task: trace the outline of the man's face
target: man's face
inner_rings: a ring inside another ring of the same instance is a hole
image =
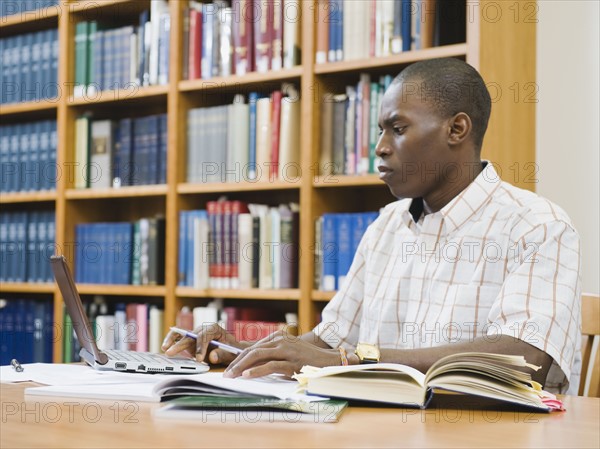
[[[444,169],[451,161],[452,152],[448,146],[449,121],[441,118],[429,102],[422,100],[418,89],[419,83],[415,81],[405,81],[390,86],[383,97],[379,118],[380,135],[375,152],[379,159],[376,164],[382,180],[387,184],[393,195],[399,198],[423,198],[443,192],[445,182]]]

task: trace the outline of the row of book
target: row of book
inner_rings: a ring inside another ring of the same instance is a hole
[[[360,241],[367,228],[378,217],[378,212],[365,212],[361,213],[332,213],[324,214],[315,221],[315,272],[314,287],[319,290],[326,291],[334,291],[340,289],[348,272]]]
[[[230,6],[226,1],[217,0],[211,3],[201,3],[197,1],[190,1],[184,17],[184,54],[183,79],[207,79],[218,76],[241,75],[255,71],[264,73],[269,71],[292,67],[300,64],[301,54],[301,20],[302,14],[300,0],[232,0]]]
[[[77,225],[75,229],[76,239],[76,250],[75,271],[76,281],[81,283],[147,285],[160,285],[164,283],[165,221],[163,217],[141,218],[134,222],[104,223],[89,223]]]
[[[109,305],[102,296],[96,296],[91,300],[83,303],[86,314],[91,325],[94,339],[101,350],[112,349],[160,353],[161,349],[161,344],[164,337],[163,333],[164,311],[153,304],[143,303],[127,303],[119,302]],[[65,311],[63,320],[65,335],[63,342],[63,362],[67,363],[79,361],[79,352],[81,348],[75,334],[70,316]]]
[[[0,126],[0,162],[1,170],[0,192],[19,192],[49,190],[55,189],[56,182],[59,171],[56,162],[57,145],[56,120],[46,120],[34,122]]]
[[[392,81],[392,77],[388,75],[380,77],[378,81],[371,81],[370,74],[361,74],[358,84],[354,86],[346,86],[346,94],[326,95],[321,107],[320,164],[320,173],[325,175],[332,174],[343,174],[347,175],[377,173],[375,162],[376,158],[375,151],[379,136],[378,117],[383,94]]]
[[[53,278],[50,266],[49,259],[55,252],[55,216],[54,211],[33,211],[29,212],[4,212],[0,214],[0,282],[27,282],[31,283],[52,282]]]
[[[10,1],[4,1],[0,2],[0,17],[4,17],[22,13],[29,11],[34,11],[53,6],[60,4],[58,0],[12,0]]]
[[[112,29],[97,21],[81,22],[76,23],[75,40],[75,76],[74,97],[94,97],[99,91],[123,89],[169,83],[170,17],[168,3],[164,0],[154,0],[150,3],[151,8],[140,13],[138,26],[131,25]]]
[[[298,316],[294,313],[282,313],[269,308],[255,307],[246,306],[246,307],[225,306],[221,298],[212,301],[205,306],[199,306],[192,309],[185,305],[178,313],[176,319],[176,326],[183,329],[196,329],[202,326],[209,326],[214,323],[218,324],[229,332],[239,341],[258,341],[279,330],[285,329],[293,335],[297,333]]]
[[[54,326],[52,298],[36,299],[12,299],[0,299],[0,365],[9,365],[12,359],[16,359],[21,363],[51,363],[53,356],[53,343],[55,338],[60,338]]]
[[[188,114],[187,182],[195,183],[218,182],[271,182],[277,179],[297,182],[301,176],[300,161],[300,101],[298,93],[293,86],[285,84],[282,90],[274,91],[270,96],[262,96],[257,93],[250,93],[247,104],[242,94],[236,95],[232,104],[205,108],[189,109]]]
[[[36,32],[0,38],[0,58],[2,62],[2,70],[0,70],[0,104],[6,104],[55,98],[59,95],[58,74],[58,29],[49,29]]]
[[[271,207],[261,204],[249,204],[239,201],[220,200],[207,202],[206,210],[180,211],[179,233],[178,285],[199,288],[247,289],[252,288],[270,289],[293,288],[298,287],[299,229],[299,208],[297,204],[282,204],[277,207]]]
[[[319,0],[317,14],[316,63],[321,63],[388,56],[393,54],[448,44],[464,42],[466,34],[465,2],[452,0],[364,0],[354,1],[332,0]]]
[[[79,189],[84,188],[102,188],[138,185],[166,184],[168,134],[166,113],[144,117],[128,118],[117,120],[94,120],[88,114],[77,118],[75,125],[75,166],[74,187]]]

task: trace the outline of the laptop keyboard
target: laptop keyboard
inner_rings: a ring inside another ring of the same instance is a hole
[[[103,352],[107,355],[112,359],[122,361],[126,361],[148,363],[159,363],[172,364],[168,358],[159,354],[148,353],[144,352],[123,351],[117,350],[104,350]]]

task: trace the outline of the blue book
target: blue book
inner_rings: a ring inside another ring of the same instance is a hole
[[[168,145],[168,125],[167,114],[159,114],[160,129],[159,152],[160,153],[159,162],[159,173],[157,183],[160,184],[167,184],[167,167]]]
[[[117,267],[118,267],[118,276],[115,283],[128,285],[131,284],[131,271],[133,252],[133,228],[132,223],[127,222],[125,223],[120,223],[118,229],[119,255]]]
[[[49,165],[50,137],[49,120],[44,121],[38,122],[37,134],[37,171],[39,175],[39,179],[38,190],[49,190],[50,181],[49,178],[54,174]]]
[[[257,114],[256,103],[260,96],[257,92],[251,92],[249,95],[249,142],[248,177],[249,180],[255,180],[257,176],[256,157],[256,136],[257,132],[256,125],[256,120]]]
[[[32,92],[29,90],[33,87],[31,84],[31,51],[33,44],[33,33],[29,33],[22,35],[22,43],[20,51],[21,56],[20,65],[20,101],[23,102],[32,100]]]
[[[23,339],[19,342],[23,347],[24,352],[23,359],[17,359],[22,363],[32,363],[34,360],[34,330],[35,332],[34,323],[34,301],[30,300],[23,300],[24,313]]]
[[[201,73],[203,79],[208,79],[213,77],[213,52],[217,50],[213,48],[213,44],[214,40],[213,37],[215,5],[213,4],[208,5],[203,3],[201,7],[202,11],[202,37],[201,44],[202,42],[201,55]]]
[[[180,211],[179,216],[178,252],[178,270],[177,285],[182,286],[188,286],[186,277],[187,269],[187,252],[188,248],[187,241],[187,219],[188,211]],[[2,225],[0,221],[0,236],[2,231]]]
[[[26,282],[33,283],[38,281],[38,272],[40,264],[40,256],[38,242],[38,224],[41,218],[41,213],[33,211],[29,213],[29,217],[27,231],[26,269]]]
[[[12,127],[7,125],[3,126],[0,126],[0,165],[1,169],[0,192],[4,193],[8,191],[8,185],[12,170],[9,165],[10,159],[10,134]],[[1,84],[1,78],[0,81]]]
[[[149,85],[149,73],[148,69],[149,65],[149,50],[145,43],[149,40],[145,34],[150,29],[146,27],[146,23],[150,21],[150,14],[149,10],[141,11],[139,18],[138,40],[139,44],[138,57],[139,64],[138,75],[138,79],[137,81],[140,86],[145,86]]]
[[[12,327],[13,314],[11,306],[12,302],[4,300],[0,302],[0,365],[9,365],[12,357],[12,347],[13,325]]]
[[[77,283],[84,283],[84,260],[83,256],[84,236],[84,227],[87,225],[81,224],[75,225],[75,279]]]
[[[19,157],[21,125],[13,125],[9,143],[9,162],[10,172],[8,177],[7,175],[7,192],[15,192],[19,190],[20,176],[20,171],[19,166],[20,161]]]
[[[328,50],[327,61],[332,62],[336,61],[337,37],[337,20],[339,20],[339,16],[337,8],[336,0],[329,0],[329,4],[328,25]]]
[[[27,349],[24,344],[25,338],[25,330],[26,308],[25,299],[16,299],[15,301],[14,316],[14,322],[13,332],[14,338],[12,348],[13,353],[12,358],[15,358],[21,362],[24,363],[27,353]]]
[[[16,282],[26,282],[26,259],[27,237],[27,228],[28,230],[27,221],[27,212],[17,212],[18,219],[17,224],[17,240],[18,244],[17,267]]]
[[[32,130],[30,140],[30,151],[28,165],[32,182],[31,190],[37,191],[42,190],[42,174],[40,162],[40,155],[41,151],[40,145],[40,141],[42,130],[42,122],[38,121],[32,124],[31,123]]]
[[[322,255],[323,257],[321,283],[321,290],[326,291],[333,291],[337,289],[337,268],[339,253],[337,235],[337,214],[323,214],[323,220],[321,237],[322,239]]]
[[[342,61],[344,58],[343,51],[344,45],[344,41],[343,37],[344,33],[344,4],[343,0],[335,0],[336,8],[338,16],[338,19],[336,23],[337,27],[336,46],[336,61]]]
[[[92,67],[90,71],[90,77],[91,75],[90,83],[92,86],[92,92],[94,91],[98,92],[102,90],[103,85],[104,67],[104,60],[103,56],[104,50],[104,31],[100,30],[96,28],[95,32],[90,36],[91,42],[91,52],[90,56],[92,61]]]
[[[47,213],[47,217],[45,221],[46,225],[47,232],[46,237],[46,243],[43,256],[44,262],[43,262],[45,282],[54,282],[54,277],[51,269],[50,262],[50,258],[55,252],[56,228],[55,217],[55,213],[51,211]]]
[[[31,280],[34,282],[47,282],[47,269],[43,263],[49,263],[45,256],[46,256],[48,235],[47,223],[48,219],[48,213],[44,212],[39,212],[36,216],[32,216],[30,220],[35,221],[35,225],[37,229],[36,241],[39,265],[35,270],[35,279]]]
[[[1,213],[0,216],[0,282],[8,282],[8,272],[9,264],[8,251],[9,231],[10,215],[6,213]]]
[[[353,218],[353,214],[341,213],[336,215],[336,229],[338,253],[338,260],[336,272],[336,284],[338,289],[340,288],[347,274],[352,262],[353,257],[352,246]]]
[[[5,51],[7,39],[5,38],[0,38],[0,61],[2,61],[4,66],[6,65],[7,55]],[[6,75],[5,70],[0,70],[0,86],[5,86],[6,79]],[[0,91],[0,104],[3,104],[4,102],[5,93],[6,89],[3,87]],[[1,16],[1,11],[0,14]]]
[[[145,141],[148,148],[147,170],[146,179],[146,184],[158,184],[160,161],[160,120],[158,115],[153,115],[146,118],[146,133]]]
[[[411,35],[412,19],[411,0],[402,0],[401,7],[401,25],[402,47],[402,52],[411,51]]]
[[[118,135],[119,140],[118,161],[113,162],[117,167],[119,181],[117,182],[122,186],[131,185],[132,157],[132,118],[121,119],[119,123],[119,131]]]
[[[33,181],[29,172],[30,139],[31,135],[31,125],[28,123],[19,125],[20,130],[19,141],[19,184],[17,190],[20,191],[30,191],[33,184]]]
[[[44,326],[43,330],[44,350],[43,360],[41,360],[45,363],[53,363],[53,343],[56,337],[54,334],[54,315],[53,304],[52,300],[45,300],[44,303]]]
[[[49,122],[50,136],[49,159],[48,181],[48,185],[49,189],[55,190],[58,173],[57,156],[57,123],[55,119]]]
[[[42,90],[41,67],[42,53],[41,53],[43,42],[43,32],[36,32],[33,36],[33,40],[31,50],[31,62],[30,71],[31,89],[30,91],[31,95],[28,99],[29,101],[40,99]]]
[[[32,301],[33,313],[33,354],[32,361],[36,363],[43,363],[45,358],[44,354],[45,350],[44,331],[45,324],[46,306],[47,301]]]

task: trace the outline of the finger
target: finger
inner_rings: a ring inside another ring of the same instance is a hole
[[[242,378],[255,378],[277,373],[278,374],[282,374],[286,377],[291,379],[291,377],[294,373],[293,367],[291,363],[286,361],[272,361],[247,369],[242,372]]]
[[[225,330],[219,326],[215,324],[211,324],[209,325],[205,325],[200,327],[197,331],[196,349],[195,353],[198,360],[204,360],[207,354],[207,350],[211,340],[215,340],[227,342],[227,334]]]
[[[165,337],[165,338],[162,343],[161,348],[164,352],[179,340],[181,339],[181,336],[177,333],[173,331],[169,331]]]
[[[189,338],[183,338],[173,345],[168,348],[164,353],[168,356],[173,356],[185,350],[195,354],[195,347],[196,343],[193,339]]]
[[[211,364],[215,365],[217,364],[226,365],[230,363],[235,359],[235,355],[221,349],[217,348],[209,352],[208,360]]]
[[[227,368],[224,373],[224,377],[232,377],[234,378],[240,376],[244,371],[257,365],[266,363],[270,361],[286,359],[277,348],[265,347],[264,345],[269,345],[269,342],[260,347],[253,346],[243,351]]]

